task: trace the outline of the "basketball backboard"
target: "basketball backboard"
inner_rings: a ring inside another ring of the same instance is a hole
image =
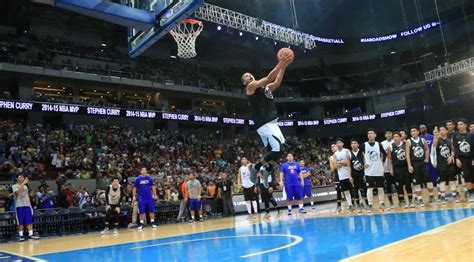
[[[130,6],[136,9],[148,11],[154,13],[156,17],[156,23],[150,29],[146,30],[138,28],[129,28],[128,33],[128,52],[130,57],[136,57],[142,53],[172,29],[182,20],[190,16],[203,4],[203,0],[130,0]]]

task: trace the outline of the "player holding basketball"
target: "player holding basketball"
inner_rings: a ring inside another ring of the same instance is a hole
[[[277,111],[272,92],[276,90],[281,84],[286,68],[292,61],[294,57],[293,53],[291,49],[285,50],[284,48],[283,52],[279,52],[279,62],[271,72],[265,77],[257,81],[251,73],[244,73],[241,78],[242,83],[245,87],[245,91],[257,132],[268,151],[260,161],[254,165],[252,172],[252,181],[255,182],[257,173],[262,166],[266,166],[263,175],[267,177],[279,160],[283,153],[283,146],[285,139],[280,129],[277,124],[278,118]]]
[[[300,173],[301,171],[299,163],[295,162],[292,154],[287,154],[287,162],[281,165],[280,170],[280,185],[285,187],[285,191],[287,196],[288,215],[292,215],[292,201],[296,200],[299,207],[299,213],[305,214],[306,212],[303,206],[302,195],[302,186],[304,186],[304,182],[302,177]]]
[[[155,213],[155,203],[154,203],[157,198],[156,191],[152,178],[148,174],[146,168],[142,168],[140,172],[140,176],[137,177],[134,183],[133,194],[133,201],[139,200],[138,201],[139,214],[140,224],[137,231],[142,231],[145,218],[146,211],[148,211],[152,228],[156,228],[158,227],[155,223]],[[138,200],[137,197],[137,193],[138,195]]]

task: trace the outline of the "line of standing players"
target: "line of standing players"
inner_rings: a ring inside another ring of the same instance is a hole
[[[330,146],[334,154],[329,158],[330,168],[334,174],[337,193],[337,212],[342,212],[341,203],[344,194],[348,207],[346,212],[361,211],[373,212],[373,200],[375,188],[379,199],[379,207],[381,211],[394,209],[393,196],[398,196],[398,207],[406,209],[425,206],[421,189],[426,188],[428,192],[428,205],[433,205],[437,202],[444,205],[448,202],[447,194],[448,188],[455,203],[460,202],[460,195],[464,193],[465,199],[474,203],[474,162],[472,146],[474,145],[474,125],[471,124],[468,131],[468,122],[464,119],[446,121],[446,124],[435,128],[434,135],[427,134],[426,125],[414,126],[409,128],[410,138],[405,130],[391,131],[384,132],[386,140],[380,143],[376,141],[376,133],[374,129],[369,129],[367,133],[368,141],[361,145],[357,139],[351,139],[351,149],[345,149],[343,139],[338,139]],[[438,185],[438,192],[435,197],[433,188]],[[385,194],[388,194],[388,205],[385,204]]]

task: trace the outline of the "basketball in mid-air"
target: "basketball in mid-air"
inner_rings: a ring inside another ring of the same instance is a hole
[[[282,62],[286,61],[287,62],[292,63],[294,60],[294,52],[289,48],[282,48],[278,51],[277,58],[278,60]]]

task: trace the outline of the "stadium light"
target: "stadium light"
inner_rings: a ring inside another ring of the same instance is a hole
[[[239,36],[243,36],[243,32],[239,32]]]
[[[218,32],[219,31],[223,28],[219,25],[217,27]]]
[[[256,35],[255,40],[259,40],[259,37],[257,36]]]

